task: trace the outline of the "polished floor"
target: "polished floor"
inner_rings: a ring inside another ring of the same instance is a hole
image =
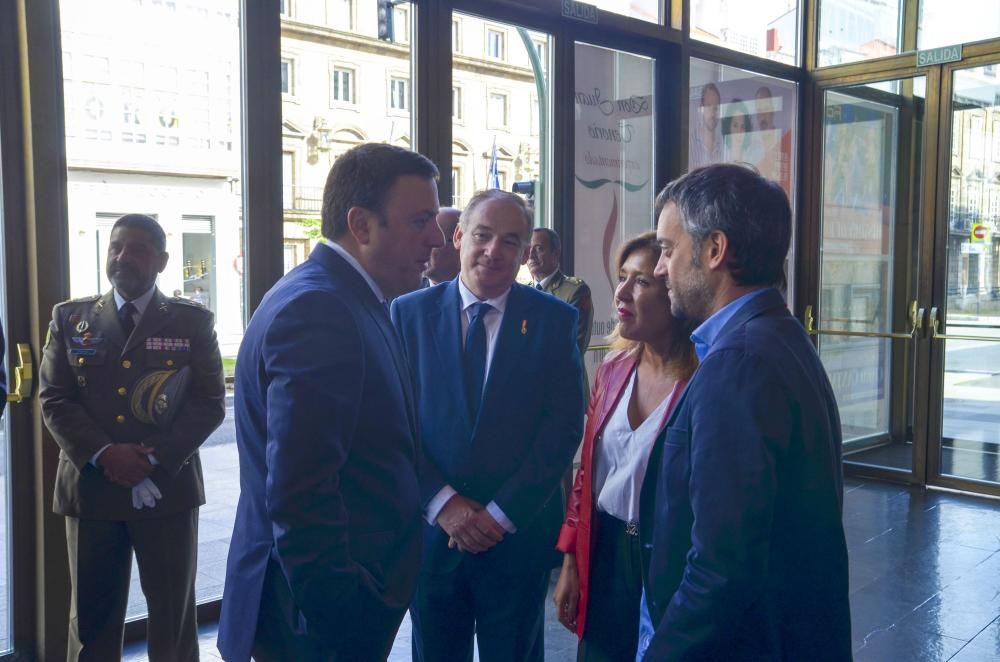
[[[859,662],[994,662],[1000,659],[1000,501],[849,478],[845,486],[844,521],[849,545],[854,658]],[[569,661],[575,659],[574,639],[556,621],[548,604],[546,628],[546,661]],[[390,659],[394,662],[409,660],[409,622],[404,623]],[[218,660],[214,626],[202,627],[202,660]],[[126,661],[146,660],[142,643],[127,648]]]

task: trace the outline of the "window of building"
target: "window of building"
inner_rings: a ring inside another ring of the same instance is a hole
[[[294,205],[294,152],[282,151],[282,190],[283,208],[287,210],[292,209]]]
[[[355,9],[353,0],[327,0],[327,24],[332,27],[342,30],[353,30],[355,25],[354,16]]]
[[[505,59],[505,33],[495,29],[487,29],[486,50],[486,55],[491,58],[498,59]]]
[[[144,90],[140,88],[127,88],[122,88],[123,123],[129,126],[142,124],[141,111],[144,98]]]
[[[491,128],[506,128],[508,125],[508,96],[505,92],[491,91],[488,96],[488,123]]]
[[[538,59],[542,67],[545,68],[547,65],[547,48],[545,43],[537,40],[533,42]]]
[[[452,86],[452,115],[454,121],[462,121],[462,89],[457,86]]]
[[[291,16],[290,6],[291,0],[279,0],[279,13],[284,16]]]
[[[392,77],[390,80],[390,107],[392,110],[407,111],[409,102],[409,80],[404,78]]]
[[[463,204],[461,167],[453,167],[451,175],[452,197],[453,199],[452,206],[460,208]]]
[[[293,60],[289,58],[282,58],[280,63],[281,73],[281,90],[282,94],[293,95],[294,91],[293,83],[294,65]]]
[[[393,41],[406,44],[410,42],[410,28],[409,13],[407,5],[403,4],[399,5],[395,5],[392,10],[393,22]]]
[[[461,32],[461,25],[459,19],[452,19],[452,53],[462,53]]]
[[[339,104],[355,104],[354,83],[354,70],[341,67],[334,67],[331,74],[331,84],[330,105],[333,106]]]

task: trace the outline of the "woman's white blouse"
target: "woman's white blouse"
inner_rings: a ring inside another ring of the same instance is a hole
[[[597,509],[626,522],[638,520],[640,492],[651,449],[656,438],[667,407],[673,398],[673,391],[667,395],[654,411],[636,428],[632,429],[628,416],[628,410],[637,378],[637,370],[634,369],[626,389],[609,418],[600,438],[596,441],[593,462],[593,493],[597,495]]]

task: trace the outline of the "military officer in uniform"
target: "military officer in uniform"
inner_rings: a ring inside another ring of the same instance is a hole
[[[553,295],[576,308],[579,314],[577,338],[581,359],[585,359],[587,348],[589,344],[593,319],[593,307],[590,288],[582,279],[565,275],[561,270],[561,245],[559,236],[555,231],[548,228],[535,228],[532,233],[526,264],[531,274],[534,287]],[[586,379],[586,365],[584,361],[585,395],[589,395],[589,384]]]
[[[117,220],[111,233],[105,270],[114,288],[107,294],[65,302],[54,307],[40,372],[40,399],[45,423],[61,450],[55,485],[54,512],[65,516],[71,581],[68,660],[120,660],[133,550],[148,608],[149,660],[198,660],[195,607],[198,507],[206,501],[198,448],[225,417],[225,392],[221,360],[211,311],[184,298],[166,298],[154,283],[168,262],[164,231],[152,217],[130,213]]]

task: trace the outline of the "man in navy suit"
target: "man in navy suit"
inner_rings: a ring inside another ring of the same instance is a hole
[[[393,317],[417,377],[422,442],[432,469],[420,483],[428,503],[424,566],[411,609],[414,659],[421,662],[472,661],[474,634],[478,638],[481,661],[541,661],[543,657],[543,604],[562,512],[556,489],[581,439],[583,412],[582,366],[575,340],[577,315],[575,308],[535,289],[513,283],[531,234],[531,214],[518,196],[493,189],[476,194],[463,212],[454,240],[460,251],[461,270],[457,279],[394,300]]]
[[[791,316],[779,290],[791,234],[791,209],[781,188],[748,168],[729,164],[699,168],[671,183],[659,194],[657,237],[663,252],[654,274],[668,279],[673,316],[702,322],[691,336],[701,362],[664,433],[657,441],[643,485],[640,524],[646,574],[646,597],[654,633],[639,639],[648,660],[851,660],[847,551],[841,518],[842,496],[841,431],[837,404],[817,353],[799,322]]]
[[[412,379],[385,301],[417,287],[431,250],[444,242],[435,218],[438,208],[435,165],[415,152],[383,144],[364,144],[337,158],[325,185],[322,213],[323,238],[306,261],[283,277],[264,298],[248,325],[237,359],[235,411],[241,490],[229,555],[218,642],[225,660],[291,661],[385,659],[412,595],[418,573],[422,529],[418,466],[420,451]]]

